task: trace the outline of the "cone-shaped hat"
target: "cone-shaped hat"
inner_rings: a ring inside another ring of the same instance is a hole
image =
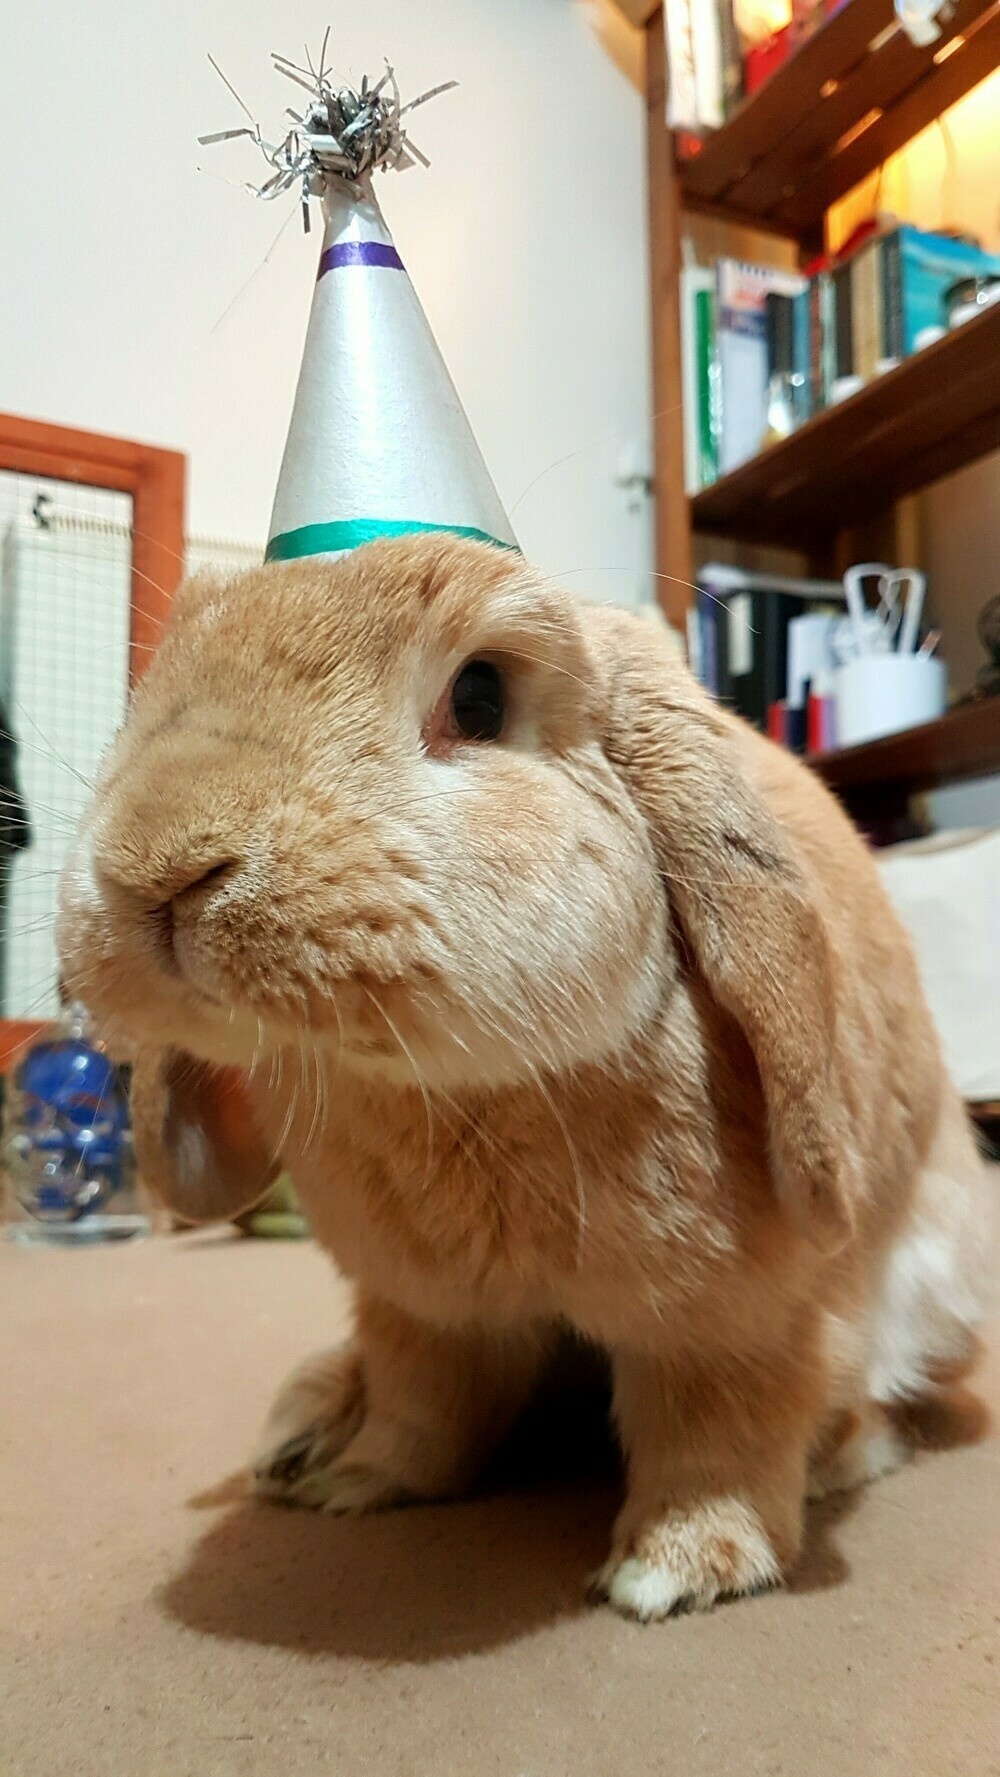
[[[222,133],[253,135],[276,170],[259,195],[272,197],[300,182],[306,217],[310,196],[322,200],[325,230],[295,401],[272,512],[267,560],[338,554],[385,536],[440,529],[516,548],[510,525],[415,290],[393,243],[372,188],[372,175],[382,167],[411,165],[421,157],[403,132],[401,107],[391,69],[375,87],[333,88],[321,61],[319,73],[278,61],[279,68],[310,91],[308,108],[279,148],[264,144],[257,129]]]

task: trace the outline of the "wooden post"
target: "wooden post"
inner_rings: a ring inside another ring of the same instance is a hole
[[[692,597],[691,581],[693,576],[690,505],[685,489],[683,419],[681,399],[680,286],[682,219],[680,182],[676,172],[673,138],[666,125],[665,48],[662,10],[657,10],[646,26],[648,179],[652,300],[654,485],[655,507],[655,561],[658,599],[670,623],[683,631]]]

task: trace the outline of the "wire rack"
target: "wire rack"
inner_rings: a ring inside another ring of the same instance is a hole
[[[57,971],[54,931],[59,878],[101,761],[124,717],[128,692],[131,580],[131,495],[0,470],[0,701],[4,719],[17,744],[16,771],[31,827],[32,845],[0,863],[0,1011],[5,1018],[48,1018],[58,1010]],[[209,567],[228,575],[262,560],[262,548],[223,538],[190,538],[185,565],[186,572]]]

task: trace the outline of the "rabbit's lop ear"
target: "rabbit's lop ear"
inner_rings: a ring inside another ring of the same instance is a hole
[[[775,1188],[793,1222],[821,1251],[836,1251],[853,1233],[855,1196],[847,1110],[835,1076],[836,997],[832,961],[822,920],[792,846],[744,771],[734,731],[665,643],[624,617],[606,624],[598,649],[604,660],[608,701],[607,755],[625,778],[648,827],[654,851],[687,945],[714,999],[737,1021],[755,1057],[766,1107]]]
[[[232,1219],[259,1201],[278,1173],[279,1166],[256,1131],[238,1069],[211,1066],[177,1050],[141,1053],[133,1071],[131,1101],[137,1165],[140,1175],[169,1208],[183,1220],[194,1223]]]

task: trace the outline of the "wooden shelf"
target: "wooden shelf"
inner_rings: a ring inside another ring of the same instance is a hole
[[[809,547],[818,537],[861,522],[885,507],[1000,446],[1000,307],[999,303],[877,379],[849,399],[821,412],[787,439],[779,441],[696,495],[691,502],[691,518],[696,531]]]
[[[1000,697],[991,697],[961,706],[934,722],[861,745],[813,757],[808,762],[832,789],[849,801],[870,787],[888,799],[1000,772]]]
[[[895,19],[893,0],[846,0],[846,4],[820,27],[756,94],[740,104],[722,128],[706,137],[699,152],[679,165],[683,201],[690,209],[703,207],[816,244],[821,239],[824,211],[887,158],[1000,65],[1000,0],[959,0],[938,42],[924,48],[914,47]]]

